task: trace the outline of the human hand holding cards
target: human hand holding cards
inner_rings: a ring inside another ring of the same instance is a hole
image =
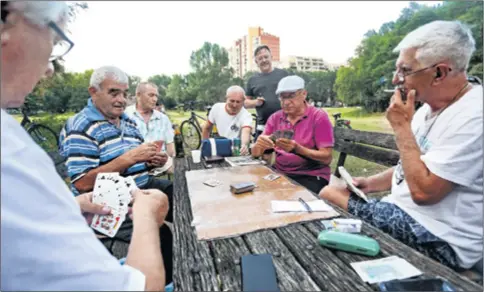
[[[276,131],[271,135],[270,136],[271,139],[275,144],[278,139],[283,138],[287,139],[292,140],[294,136],[294,131],[290,129],[285,129],[287,130],[278,130]]]
[[[354,193],[367,202],[368,202],[368,199],[364,192],[362,191],[353,184],[353,180],[351,176],[343,166],[339,166],[341,167],[338,167],[338,170],[341,176],[341,177],[345,182],[348,188]]]
[[[111,209],[111,213],[107,215],[95,215],[90,226],[95,230],[110,237],[114,237],[119,228],[126,218],[128,211],[128,204],[133,200],[132,192],[138,189],[134,180],[132,177],[128,177],[124,178],[117,173],[99,173],[97,176],[93,192],[92,203],[99,204],[105,206]]]

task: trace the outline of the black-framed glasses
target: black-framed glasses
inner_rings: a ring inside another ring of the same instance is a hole
[[[48,24],[49,27],[54,30],[56,34],[60,37],[60,39],[54,43],[53,49],[50,57],[49,60],[51,62],[64,56],[73,48],[74,44],[58,26],[52,21],[51,20]]]
[[[49,59],[49,63],[64,56],[71,50],[74,44],[57,25],[52,20],[47,24],[60,38],[61,40],[55,41],[51,55]],[[5,24],[7,16],[10,12],[7,6],[9,1],[1,1],[1,21]]]

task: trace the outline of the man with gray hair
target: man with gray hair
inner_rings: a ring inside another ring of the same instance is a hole
[[[86,107],[68,120],[60,136],[60,154],[67,158],[66,164],[71,183],[71,189],[75,196],[83,193],[92,191],[98,174],[108,172],[117,172],[124,177],[131,176],[140,189],[158,189],[168,196],[170,207],[165,220],[173,222],[173,204],[172,200],[173,188],[171,181],[163,179],[150,175],[150,170],[163,166],[166,162],[167,157],[154,142],[146,143],[135,122],[125,113],[126,99],[128,94],[129,82],[127,74],[115,66],[105,66],[97,69],[92,73],[88,90],[91,96]],[[171,282],[172,265],[171,252],[172,235],[168,227],[164,224],[160,229],[160,239],[166,269],[167,281]],[[115,237],[127,241],[131,239],[133,223],[128,217],[121,226]]]
[[[53,290],[107,290],[112,291],[163,290],[165,282],[164,262],[160,252],[159,227],[163,224],[168,208],[168,197],[157,190],[135,191],[132,216],[134,224],[134,230],[125,265],[120,265],[116,258],[110,255],[86,223],[93,214],[108,214],[111,210],[103,210],[103,206],[92,203],[92,193],[85,193],[74,198],[56,171],[53,161],[32,139],[15,119],[6,113],[5,108],[18,107],[25,103],[25,98],[46,71],[48,62],[65,55],[74,44],[64,33],[68,11],[67,3],[59,1],[2,1],[0,30],[2,46],[1,60],[1,174],[2,178],[1,227],[1,268],[0,291]],[[103,109],[108,109],[110,117],[120,111],[117,107],[110,108],[103,105]]]
[[[365,178],[354,178],[354,184],[366,193],[391,191],[391,194],[379,200],[372,199],[365,202],[347,189],[329,186],[321,191],[320,196],[388,233],[392,236],[428,256],[454,269],[468,269],[474,266],[482,272],[483,232],[482,227],[483,211],[483,90],[481,85],[473,85],[468,82],[466,72],[471,56],[475,49],[475,42],[469,29],[458,21],[434,21],[418,28],[407,35],[394,50],[398,55],[393,83],[397,86],[385,115],[394,131],[400,159],[397,165],[379,174]],[[415,112],[415,101],[419,101],[425,104]]]
[[[228,88],[226,92],[226,103],[217,103],[211,108],[208,119],[203,128],[202,135],[202,139],[208,139],[212,130],[213,125],[217,126],[218,133],[223,137],[230,139],[237,138],[241,138],[241,155],[247,155],[249,150],[250,139],[252,128],[252,116],[244,107],[245,93],[244,89],[239,86],[235,85]]]

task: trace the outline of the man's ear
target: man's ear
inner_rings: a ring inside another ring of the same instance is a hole
[[[97,89],[93,86],[90,86],[88,89],[88,91],[91,97],[95,95],[97,93]]]

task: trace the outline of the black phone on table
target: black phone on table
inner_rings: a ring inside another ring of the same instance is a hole
[[[271,254],[253,254],[251,255],[246,255],[241,257],[242,279],[242,291],[280,291],[278,286],[277,281],[276,273]]]

